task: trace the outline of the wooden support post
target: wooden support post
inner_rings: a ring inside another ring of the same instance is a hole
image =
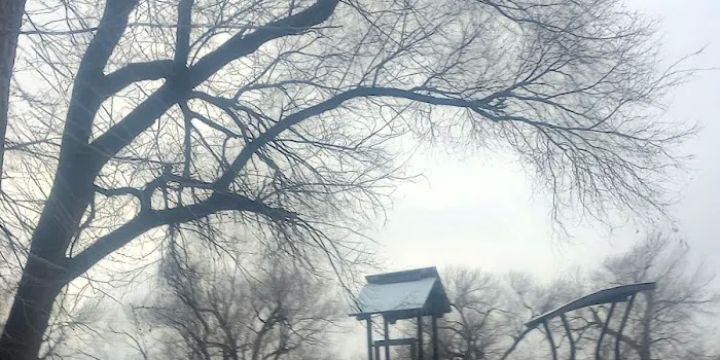
[[[417,339],[418,355],[417,359],[419,360],[423,360],[424,358],[424,354],[423,333],[423,324],[422,315],[418,315],[417,318]]]
[[[385,360],[389,360],[391,359],[390,355],[389,334],[389,323],[387,317],[383,317],[384,321],[384,330],[385,350]]]
[[[437,323],[437,318],[433,313],[432,318],[432,336],[433,356],[433,360],[439,360],[439,351]]]
[[[372,322],[371,315],[368,315],[367,322],[367,340],[368,356],[368,360],[373,360],[373,349],[372,328]]]

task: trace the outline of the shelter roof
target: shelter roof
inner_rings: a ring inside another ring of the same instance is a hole
[[[448,299],[438,273],[435,267],[424,268],[366,276],[367,283],[357,297],[352,315],[362,319],[374,314],[381,314],[394,320],[414,317],[420,315],[433,315],[438,316],[450,312],[450,307]]]

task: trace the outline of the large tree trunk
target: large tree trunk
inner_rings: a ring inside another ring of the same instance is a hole
[[[52,310],[55,299],[63,285],[59,275],[61,273],[55,266],[37,258],[31,258],[27,263],[8,318],[0,342],[0,360],[28,360],[37,358]]]
[[[72,269],[68,268],[68,261],[65,255],[65,250],[76,229],[86,201],[72,201],[67,198],[79,193],[67,191],[63,195],[55,196],[51,195],[32,239],[32,246],[6,323],[0,338],[0,360],[23,360],[36,359],[41,347],[44,333],[48,325],[54,302],[61,289],[72,280]]]
[[[0,3],[0,184],[1,186],[5,146],[5,140],[8,116],[9,96],[10,83],[15,60],[18,36],[26,0],[2,0]]]
[[[44,333],[51,315],[54,302],[61,289],[72,280],[72,270],[66,257],[66,250],[77,230],[80,220],[93,192],[92,181],[96,172],[80,156],[68,162],[70,166],[60,165],[52,189],[32,237],[30,251],[9,316],[0,339],[0,360],[23,360],[36,359],[41,347]]]
[[[138,2],[128,0],[109,0],[95,36],[88,47],[76,75],[64,130],[58,165],[51,190],[30,241],[30,251],[9,316],[0,339],[0,360],[22,360],[37,359],[55,300],[61,289],[79,274],[70,267],[66,252],[73,238],[78,235],[80,221],[95,191],[93,183],[102,166],[101,155],[88,145],[94,116],[103,99],[96,90],[98,80],[102,78],[103,68],[126,27],[128,15]],[[16,0],[0,0],[0,13],[9,2],[20,3]]]

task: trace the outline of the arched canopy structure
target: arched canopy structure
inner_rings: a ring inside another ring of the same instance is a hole
[[[603,340],[608,331],[617,303],[627,302],[624,313],[615,337],[615,344],[614,348],[615,360],[620,360],[620,350],[622,334],[628,320],[629,315],[636,297],[638,293],[643,292],[652,293],[656,288],[656,282],[649,282],[624,285],[604,289],[579,298],[534,318],[525,324],[529,330],[543,325],[545,335],[549,343],[553,360],[558,360],[557,348],[550,328],[548,324],[550,320],[560,316],[570,349],[570,360],[576,360],[576,343],[579,339],[574,337],[565,314],[572,311],[592,306],[606,304],[610,305],[595,347],[595,359],[600,360]],[[652,306],[650,300],[647,306]],[[649,347],[645,352],[649,354]]]
[[[625,285],[615,287],[601,290],[579,298],[534,318],[525,324],[528,328],[534,328],[546,321],[565,313],[582,308],[595,305],[623,302],[628,301],[631,297],[640,292],[653,290],[657,287],[655,282],[649,282],[647,283],[641,283]]]

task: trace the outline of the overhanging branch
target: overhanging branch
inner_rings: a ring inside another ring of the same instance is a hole
[[[109,74],[104,77],[103,91],[107,96],[111,96],[126,87],[135,82],[149,80],[155,80],[169,77],[172,73],[173,61],[169,60],[157,60],[155,61],[131,63]]]
[[[134,140],[139,135],[149,127],[172,106],[184,97],[186,93],[206,80],[230,62],[254,52],[261,46],[271,40],[300,33],[327,20],[333,12],[339,0],[320,0],[313,5],[298,13],[268,24],[245,36],[237,34],[217,49],[206,55],[188,70],[188,78],[181,82],[169,81],[134,109],[123,119],[97,138],[91,145],[99,157],[97,161],[103,164]]]
[[[152,229],[160,226],[197,220],[222,211],[231,211],[250,212],[261,215],[280,222],[291,221],[297,217],[295,213],[279,208],[270,207],[262,203],[240,195],[215,193],[206,200],[192,205],[162,210],[146,210],[139,213],[131,220],[108,234],[98,239],[91,245],[69,261],[67,279],[72,279],[82,274],[96,263],[124,246],[137,237]]]
[[[254,153],[277,137],[281,133],[295,125],[309,118],[337,108],[347,101],[358,98],[369,97],[382,97],[406,99],[434,105],[449,106],[476,109],[486,104],[484,102],[478,101],[433,96],[415,91],[393,88],[371,87],[359,87],[338,94],[327,100],[294,113],[281,120],[255,139],[247,144],[235,159],[228,170],[216,182],[217,188],[226,188],[249,161]]]

